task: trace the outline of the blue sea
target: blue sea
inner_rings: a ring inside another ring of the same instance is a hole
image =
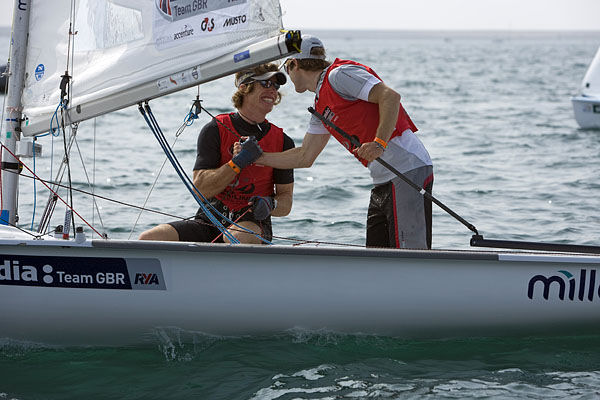
[[[317,31],[331,57],[350,58],[372,66],[388,85],[397,90],[434,162],[434,196],[472,224],[487,238],[498,239],[600,245],[600,130],[578,129],[570,103],[600,43],[600,32],[395,32]],[[382,399],[493,398],[538,399],[557,398],[594,399],[600,397],[600,335],[559,337],[550,332],[541,337],[465,338],[417,340],[316,331],[293,330],[266,337],[219,337],[198,333],[156,333],[154,343],[137,347],[59,347],[0,338],[0,399]],[[81,124],[71,160],[72,185],[100,196],[95,206],[90,197],[76,192],[73,205],[95,228],[115,239],[134,238],[152,225],[195,214],[196,206],[171,169],[144,122],[135,106]],[[315,246],[364,245],[366,212],[371,184],[368,171],[332,140],[312,168],[297,170],[292,214],[274,221],[275,244],[293,244],[311,240]],[[181,162],[191,174],[198,130],[211,118],[204,113],[176,139],[175,135],[199,90],[191,89],[150,102],[155,114]],[[296,94],[291,84],[282,87],[283,101],[268,118],[279,125],[300,145],[309,119],[310,94]],[[437,249],[468,249],[471,231],[434,205],[433,247]],[[42,186],[23,176],[18,223],[25,228],[36,227],[49,195]],[[233,78],[227,77],[199,88],[204,107],[213,113],[232,111]],[[35,159],[35,171],[42,179],[51,179],[61,158],[62,137],[40,139],[44,155]],[[59,203],[51,227],[63,223],[65,208]],[[4,35],[1,49],[7,55],[8,37]],[[142,213],[130,204],[150,209]]]

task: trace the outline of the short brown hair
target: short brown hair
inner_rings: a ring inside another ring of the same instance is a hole
[[[332,63],[324,59],[308,58],[303,59],[295,59],[298,61],[298,65],[299,69],[311,71],[315,71],[322,70],[328,67]],[[316,47],[311,49],[310,54],[312,55],[321,56],[325,56],[325,49],[321,47]]]
[[[254,81],[247,84],[242,84],[238,87],[236,92],[233,94],[232,99],[233,104],[236,109],[240,109],[242,107],[245,96],[253,91],[255,86],[258,82]],[[268,72],[272,71],[276,71],[279,69],[277,65],[273,63],[268,63],[266,64],[262,64],[249,70],[243,70],[236,73],[235,77],[236,81],[243,75],[251,71],[256,75],[261,75]],[[276,105],[280,103],[281,99],[281,95],[278,91],[278,97],[274,104]]]

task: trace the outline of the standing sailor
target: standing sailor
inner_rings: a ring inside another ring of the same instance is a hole
[[[299,168],[310,167],[321,152],[332,135],[364,165],[369,168],[374,185],[368,210],[366,244],[371,247],[384,247],[431,248],[431,202],[382,165],[372,161],[379,157],[409,178],[413,182],[431,192],[433,183],[433,169],[431,159],[425,147],[414,133],[417,129],[400,103],[400,95],[385,84],[371,68],[354,61],[337,59],[332,63],[326,61],[324,46],[318,38],[305,35],[302,39],[301,51],[287,59],[284,64],[286,72],[294,84],[296,92],[302,93],[308,90],[315,93],[315,107],[316,111],[359,140],[363,145],[356,147],[332,128],[324,125],[316,116],[312,117],[301,147],[281,153],[264,153],[257,163],[279,168]]]

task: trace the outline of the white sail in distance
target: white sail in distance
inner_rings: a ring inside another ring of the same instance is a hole
[[[54,0],[32,2],[26,65],[26,77],[22,97],[24,121],[21,129],[26,137],[47,131],[51,125],[51,119],[60,101],[60,82],[66,70],[72,78],[70,83],[69,122],[83,120],[208,81],[252,65],[282,57],[290,52],[280,31],[282,27],[281,10],[278,0]]]
[[[582,82],[581,91],[582,96],[593,96],[600,97],[600,47],[599,47],[596,54],[587,71]]]

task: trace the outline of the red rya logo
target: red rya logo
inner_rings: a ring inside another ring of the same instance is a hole
[[[153,273],[136,273],[135,277],[135,281],[134,284],[149,285],[160,285],[159,280],[157,274]]]

